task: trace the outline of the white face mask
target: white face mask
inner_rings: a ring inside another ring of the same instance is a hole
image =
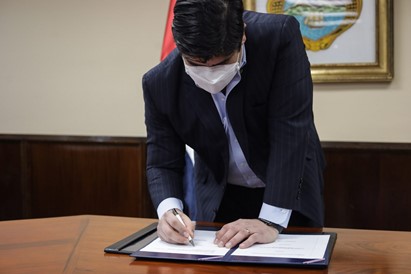
[[[230,82],[238,72],[240,69],[239,59],[241,54],[239,52],[237,62],[231,64],[227,64],[212,66],[211,67],[205,66],[195,66],[187,65],[184,61],[185,69],[186,73],[191,77],[197,86],[207,91],[212,94],[216,94],[225,88]]]

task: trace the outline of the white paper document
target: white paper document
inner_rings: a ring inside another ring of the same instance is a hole
[[[267,244],[256,244],[246,249],[236,249],[232,254],[232,256],[245,256],[268,257],[304,259],[322,259],[325,253],[330,236],[331,235],[308,235],[280,234],[275,242]]]
[[[146,252],[155,252],[168,253],[181,254],[202,255],[219,256],[223,256],[230,250],[226,248],[220,248],[216,245],[213,242],[215,238],[215,231],[196,230],[194,240],[195,246],[189,245],[184,245],[170,244],[165,242],[158,238],[139,251]]]
[[[325,252],[331,235],[309,235],[287,234],[280,234],[275,242],[267,244],[257,244],[245,249],[241,249],[237,248],[230,256],[244,256],[265,257],[284,258],[307,259],[320,259],[324,258]],[[230,250],[223,247],[219,247],[213,243],[215,236],[215,231],[201,230],[196,230],[194,240],[196,246],[186,245],[169,244],[157,238],[139,251],[145,252],[166,253],[180,254],[197,255],[216,256],[220,257],[225,255]]]

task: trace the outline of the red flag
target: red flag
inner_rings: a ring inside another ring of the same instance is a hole
[[[170,0],[167,22],[166,23],[166,27],[164,35],[162,49],[161,56],[161,60],[162,60],[176,47],[174,41],[171,28],[174,15],[173,11],[176,0]]]

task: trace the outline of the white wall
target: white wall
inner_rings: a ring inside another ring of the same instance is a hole
[[[141,78],[143,73],[158,63],[169,0],[0,0],[0,134],[41,134],[119,136],[145,136],[144,111],[141,87]],[[318,130],[322,141],[407,142],[411,142],[411,67],[411,54],[408,50],[411,38],[408,34],[411,17],[407,14],[411,8],[411,1],[396,0],[394,6],[395,52],[395,79],[390,83],[336,84],[315,84],[314,111]]]
[[[0,1],[0,133],[121,136],[145,136],[144,115],[141,87],[141,77],[144,72],[159,62],[162,41],[168,7],[168,0],[4,0]]]

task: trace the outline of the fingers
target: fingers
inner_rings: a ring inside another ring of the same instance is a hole
[[[180,244],[189,244],[189,239],[188,241],[189,236],[194,237],[194,233],[195,225],[183,212],[179,211],[179,213],[185,225],[182,224],[178,219],[171,211],[166,211],[160,219],[157,228],[157,233],[160,239],[164,241],[169,243]]]
[[[219,247],[223,247],[230,248],[237,245],[245,239],[253,237],[252,236],[252,234],[250,230],[246,228],[242,229],[231,229],[225,232],[220,238],[216,238],[215,242]]]
[[[253,233],[255,234],[253,234],[249,237],[245,239],[241,244],[240,242],[239,248],[247,248],[255,244],[255,243],[259,243],[257,234]]]
[[[234,222],[224,225],[221,230],[216,233],[216,237],[214,243],[221,247],[231,248],[231,247],[235,246],[252,235],[252,230],[254,226],[252,223],[252,220],[245,220],[241,219]]]
[[[184,244],[188,243],[188,238],[184,237],[171,227],[168,223],[160,221],[157,227],[157,234],[160,239],[166,242],[176,244]]]
[[[188,216],[181,212],[179,212],[181,217],[182,217],[184,223],[186,228],[185,230],[188,232],[191,237],[194,237],[195,226],[195,222],[191,221],[191,220]]]
[[[275,229],[266,225],[260,221],[255,219],[240,219],[236,221],[225,225],[224,225],[221,230],[216,233],[216,237],[214,243],[221,247],[230,248],[239,244],[239,248],[246,248],[251,246],[256,243],[269,243],[275,241],[278,235],[278,231]]]

